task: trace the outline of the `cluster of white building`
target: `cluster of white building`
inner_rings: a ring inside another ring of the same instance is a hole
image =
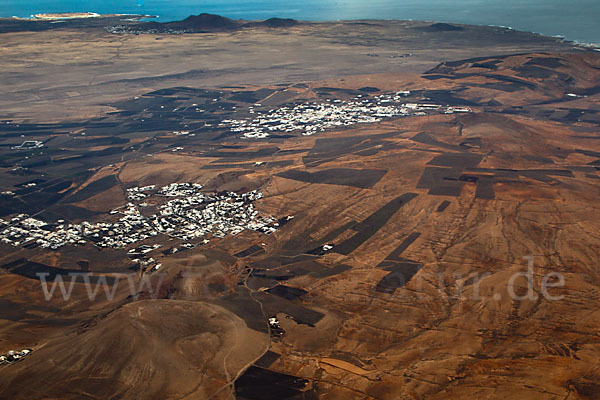
[[[155,189],[155,185],[148,185],[150,186],[140,187],[135,187],[127,189],[127,194],[128,200],[133,201],[137,201],[142,200],[148,196],[148,191],[153,190]]]
[[[21,360],[30,354],[32,350],[30,349],[24,349],[20,351],[16,351],[12,350],[7,352],[6,354],[0,355],[0,365],[5,364],[10,364]]]
[[[401,102],[411,93],[407,91],[401,91],[391,94],[385,94],[369,97],[359,95],[349,101],[335,100],[328,100],[322,104],[314,102],[282,107],[260,114],[256,118],[223,120],[220,125],[230,127],[231,131],[240,133],[243,138],[263,138],[268,137],[270,133],[286,133],[299,131],[304,135],[312,135],[330,128],[342,127],[356,124],[378,122],[386,118],[416,115],[426,115],[430,113],[440,113],[471,112],[470,108],[454,107],[446,107],[435,104],[415,104]],[[252,108],[249,112],[253,114],[258,113]]]
[[[154,185],[127,189],[129,203],[110,212],[114,216],[111,222],[84,222],[77,224],[68,224],[59,219],[57,226],[49,226],[45,222],[22,213],[7,221],[0,219],[0,241],[14,246],[36,244],[43,248],[57,249],[66,245],[84,244],[90,241],[103,248],[124,248],[161,234],[180,239],[185,241],[205,237],[203,243],[208,243],[208,236],[221,238],[228,234],[235,235],[247,229],[269,234],[275,232],[279,225],[275,219],[261,216],[254,207],[253,202],[263,197],[262,193],[255,191],[242,194],[230,193],[201,193],[202,185],[193,183],[174,183],[157,189]],[[157,211],[147,216],[142,212],[145,207],[155,207]]]
[[[28,140],[19,145],[13,146],[10,148],[14,150],[33,149],[40,148],[44,147],[43,142],[34,140]]]
[[[279,337],[283,336],[285,332],[284,331],[281,327],[280,322],[277,318],[276,316],[272,317],[268,319],[271,335],[275,337]]]

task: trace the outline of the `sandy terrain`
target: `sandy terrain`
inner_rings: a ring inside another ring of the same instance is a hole
[[[378,73],[420,73],[445,60],[455,60],[487,55],[496,55],[543,51],[547,52],[572,51],[572,45],[549,38],[497,28],[469,27],[462,31],[432,32],[425,30],[427,23],[391,21],[359,21],[334,23],[315,23],[284,29],[250,29],[239,32],[178,35],[112,35],[98,27],[81,30],[57,29],[38,33],[30,32],[4,33],[0,52],[4,63],[0,78],[2,92],[6,94],[0,102],[4,117],[34,118],[38,121],[57,121],[72,117],[81,118],[107,109],[99,106],[119,98],[126,98],[163,87],[186,86],[209,88],[232,85],[257,85],[304,82],[343,76]]]

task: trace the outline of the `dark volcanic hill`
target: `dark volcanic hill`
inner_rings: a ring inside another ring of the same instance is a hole
[[[244,24],[244,27],[259,27],[280,28],[292,27],[299,24],[297,20],[287,18],[287,19],[280,18],[271,18],[263,21],[251,22]]]
[[[442,32],[457,31],[461,31],[465,29],[462,27],[445,23],[434,23],[425,28],[426,31],[431,32]]]
[[[120,33],[193,33],[234,31],[245,28],[261,27],[274,28],[282,28],[294,26],[299,23],[295,20],[291,19],[273,18],[263,21],[256,21],[246,22],[242,20],[234,20],[214,14],[203,13],[198,15],[192,15],[181,21],[177,21],[162,23],[153,21],[130,25],[119,25],[108,28],[109,32]]]
[[[212,31],[227,30],[233,30],[238,29],[241,25],[241,23],[222,16],[205,13],[197,15],[192,15],[181,21],[170,22],[162,24],[164,27],[172,29],[182,29],[196,31],[201,31],[208,30]]]

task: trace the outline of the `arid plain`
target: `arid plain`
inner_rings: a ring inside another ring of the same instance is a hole
[[[311,23],[182,34],[106,32],[104,24],[126,23],[113,16],[106,23],[78,21],[37,31],[5,21],[0,34],[0,175],[2,232],[0,282],[0,353],[27,347],[33,351],[21,361],[0,365],[0,397],[19,399],[232,399],[446,399],[469,398],[595,399],[599,397],[600,209],[600,53],[568,42],[500,28],[397,21]],[[232,221],[230,203],[257,217],[238,230],[192,235],[202,211],[214,206],[221,225]],[[102,287],[90,301],[89,285],[79,280],[65,299],[57,292],[47,301],[39,273],[51,278],[85,275],[92,287],[103,277],[111,296]],[[77,241],[57,246],[26,238],[44,230],[52,234],[68,225]],[[124,244],[115,238],[126,222],[137,239]],[[204,199],[174,216],[186,197]],[[197,183],[203,188],[179,187],[177,194],[168,186],[174,183]]]

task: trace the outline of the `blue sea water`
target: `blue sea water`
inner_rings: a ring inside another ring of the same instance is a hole
[[[515,29],[540,33],[547,35],[559,35],[579,42],[600,44],[600,0],[375,0],[265,0],[261,1],[237,0],[92,0],[85,1],[68,0],[0,0],[0,16],[7,17],[13,16],[28,17],[33,14],[45,12],[72,12],[91,11],[101,13],[137,13],[158,15],[161,22],[182,19],[192,14],[213,13],[236,19],[264,19],[276,16],[304,20],[399,19],[409,19],[469,24],[506,26]]]

